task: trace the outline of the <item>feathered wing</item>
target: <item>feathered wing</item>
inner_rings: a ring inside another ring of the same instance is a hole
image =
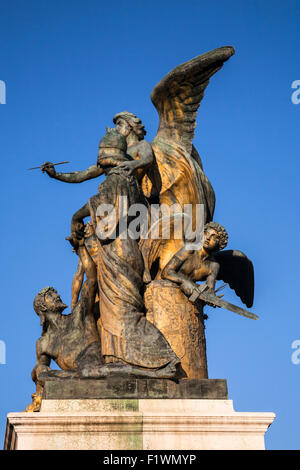
[[[211,76],[215,74],[234,53],[234,48],[230,46],[226,46],[208,52],[178,66],[171,71],[156,85],[151,94],[151,99],[159,114],[159,125],[157,136],[181,143],[189,154],[191,153],[197,114],[198,109]]]
[[[201,159],[192,144],[196,122],[197,112],[205,90],[211,76],[221,68],[224,62],[234,54],[234,49],[230,47],[222,47],[202,55],[176,67],[163,78],[154,88],[151,95],[151,99],[159,114],[159,126],[157,134],[152,143],[152,147],[155,157],[155,164],[152,169],[151,179],[146,175],[142,184],[143,193],[148,197],[152,196],[159,197],[160,205],[171,206],[180,205],[182,217],[185,211],[185,205],[191,205],[193,209],[191,226],[194,231],[197,226],[196,208],[201,204],[203,205],[203,224],[212,221],[215,203],[215,193],[203,170]],[[167,240],[160,238],[154,239],[150,236],[149,238],[140,242],[145,264],[145,279],[151,279],[150,271],[155,262],[159,261],[159,268],[157,272],[157,279],[165,265],[179,249],[179,245],[184,243],[183,239],[179,240],[172,236]]]
[[[226,250],[218,252],[215,256],[216,261],[220,264],[220,268],[217,279],[228,283],[231,288],[235,290],[236,294],[240,297],[243,303],[249,308],[253,305],[254,289],[254,273],[253,264],[243,252],[236,250]]]

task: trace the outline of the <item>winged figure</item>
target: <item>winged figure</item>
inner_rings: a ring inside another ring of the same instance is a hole
[[[100,313],[97,325],[101,338],[101,351],[106,363],[114,366],[117,361],[150,371],[155,377],[157,370],[166,377],[176,376],[181,362],[188,378],[207,378],[204,326],[202,312],[203,302],[224,306],[224,301],[215,295],[216,280],[225,280],[249,308],[253,302],[254,282],[253,265],[244,253],[234,250],[222,251],[227,244],[228,237],[225,228],[213,221],[216,194],[204,171],[200,156],[193,145],[197,113],[210,79],[234,53],[233,47],[227,46],[208,52],[178,66],[166,75],[152,90],[151,99],[159,115],[159,124],[156,136],[151,143],[145,139],[146,131],[141,119],[129,111],[122,111],[113,116],[114,130],[109,130],[100,142],[97,161],[85,170],[68,173],[58,173],[49,161],[40,168],[52,178],[69,183],[79,183],[104,175],[105,179],[100,186],[97,194],[72,216],[70,240],[74,241],[73,247],[83,236],[84,218],[91,217],[98,249],[91,255],[89,245],[83,241],[81,253],[82,266],[79,271],[74,297],[75,304],[82,284],[85,256],[93,258],[86,267],[92,266],[91,275],[85,270],[88,283],[94,286],[97,279]],[[126,219],[126,231],[130,222],[128,217],[129,207],[143,203],[149,230],[140,234],[140,238],[123,237],[123,233],[103,239],[99,236],[98,225],[102,216],[97,213],[100,206],[109,205],[116,216],[113,227],[117,228],[120,219]],[[175,292],[191,314],[188,321],[182,318],[182,308],[176,310],[173,282],[178,285],[191,302],[196,289],[200,289],[197,281],[205,281],[201,307],[193,307],[177,287]],[[185,226],[176,223],[187,219],[191,234],[197,234],[198,227],[199,205],[202,209],[200,227],[205,227],[203,240],[200,245],[191,244],[193,239],[186,237]],[[152,293],[157,288],[166,301],[166,305],[157,305]],[[173,317],[180,327],[175,333],[170,327],[170,304],[174,307]],[[183,356],[176,346],[185,339],[185,351]],[[227,302],[227,308],[239,313],[242,309]],[[167,217],[160,211],[163,206],[169,208]],[[121,205],[121,196],[127,197],[128,205]],[[163,234],[168,220],[170,232]],[[161,324],[159,319],[163,319],[166,329]],[[152,209],[157,206],[154,218]],[[187,216],[186,206],[191,209]],[[144,286],[152,280],[158,281]],[[153,225],[157,230],[152,234]]]
[[[197,205],[203,204],[203,225],[213,219],[215,204],[215,193],[203,170],[202,163],[198,153],[192,144],[196,125],[197,112],[210,79],[234,53],[233,47],[221,47],[193,59],[178,66],[170,72],[156,85],[151,94],[151,99],[159,114],[159,126],[157,134],[152,143],[156,164],[156,173],[152,172],[152,180],[159,195],[159,203],[170,206],[177,205],[176,211],[184,211],[185,205],[192,204],[192,231],[196,231],[197,215]],[[183,244],[183,237],[172,237],[169,241],[148,238],[141,241],[141,250],[144,257],[146,274],[155,262],[159,258],[158,268],[155,276],[158,280],[161,271],[167,263]],[[146,175],[144,182],[148,180]]]
[[[226,247],[228,239],[227,233],[224,227],[216,222],[209,222],[205,227],[202,246],[197,250],[191,250],[188,246],[184,246],[180,251],[173,256],[162,272],[162,278],[179,284],[181,288],[186,295],[191,296],[195,287],[195,282],[200,281],[205,281],[210,290],[214,293],[216,281],[221,280],[225,281],[236,293],[245,305],[250,308],[253,304],[254,290],[254,275],[253,264],[243,252],[236,250],[230,250],[220,251]]]
[[[222,280],[227,283],[234,290],[237,295],[248,308],[252,307],[254,295],[254,271],[252,262],[249,259],[244,253],[238,250],[226,250],[214,254],[215,262],[219,264],[219,270],[217,276],[217,280]]]
[[[127,153],[131,158],[118,164],[118,168],[123,171],[135,175],[150,205],[157,204],[172,207],[177,214],[184,213],[185,205],[192,205],[191,225],[192,231],[196,230],[198,204],[203,206],[203,225],[213,219],[215,204],[215,193],[203,170],[203,166],[199,155],[192,143],[195,131],[197,112],[210,79],[234,53],[234,47],[226,46],[208,52],[178,66],[166,75],[154,88],[151,94],[151,99],[159,114],[159,126],[156,136],[151,144],[145,139],[146,131],[141,120],[131,112],[125,111],[116,114],[113,119],[117,131],[126,137]],[[168,239],[147,237],[139,242],[145,265],[145,279],[155,264],[154,277],[159,280],[162,270],[173,256],[184,244],[183,234],[177,238],[173,235]],[[47,173],[51,178],[70,183],[80,183],[105,174],[98,156],[98,161],[85,170],[66,173],[58,173],[49,161],[42,166],[42,171]]]

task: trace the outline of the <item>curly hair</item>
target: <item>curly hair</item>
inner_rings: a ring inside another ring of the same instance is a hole
[[[228,235],[226,229],[220,224],[216,222],[208,222],[204,227],[204,231],[209,230],[207,229],[212,229],[216,231],[219,237],[219,250],[220,250],[224,249],[227,245],[228,241]]]
[[[134,132],[137,136],[139,140],[143,140],[145,135],[146,135],[146,131],[142,122],[136,115],[127,111],[123,111],[123,112],[118,113],[113,117],[113,121],[115,125],[118,118],[120,118],[124,119],[130,126],[133,130]]]
[[[47,286],[40,290],[36,296],[35,297],[33,305],[34,309],[38,316],[43,310],[45,298],[45,295],[49,292],[53,292],[57,293],[57,291],[52,287]]]

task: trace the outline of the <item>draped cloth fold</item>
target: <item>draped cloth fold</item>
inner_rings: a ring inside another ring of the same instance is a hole
[[[195,148],[190,155],[186,150],[185,147],[178,142],[157,136],[152,143],[152,147],[155,154],[157,171],[154,179],[156,188],[158,188],[160,206],[165,205],[170,207],[177,206],[174,213],[178,216],[182,213],[183,221],[185,212],[190,206],[191,223],[190,227],[194,234],[199,228],[203,230],[204,225],[212,220],[215,204],[215,196],[214,191],[199,162],[195,156],[197,153]],[[144,282],[148,282],[151,278],[150,273],[151,267],[158,258],[159,260],[160,269],[156,279],[160,279],[160,272],[171,258],[183,245],[185,241],[184,225],[182,225],[182,230],[179,237],[179,233],[171,230],[171,236],[167,239],[156,237],[149,236],[145,239],[142,238],[140,242],[140,248],[143,255],[145,266]],[[145,177],[142,183],[143,191],[145,184]],[[199,213],[199,204],[203,208]],[[170,221],[172,228],[172,214],[172,210]],[[202,220],[198,220],[200,214]]]
[[[131,217],[127,217],[126,206],[122,205],[122,210],[116,214],[115,223],[117,236],[103,241],[98,240],[97,272],[99,287],[99,295],[100,317],[98,326],[101,337],[102,354],[106,362],[122,361],[143,368],[158,369],[166,366],[171,362],[179,363],[180,362],[162,333],[146,319],[143,299],[141,292],[143,285],[143,260],[138,245],[138,240],[131,238],[129,233],[124,234],[124,220],[127,220],[127,228]],[[128,202],[127,211],[131,204],[138,203],[143,203],[143,196],[138,185],[136,178],[117,171],[108,174],[104,182],[100,185],[98,194],[89,200],[89,205],[92,222],[96,232],[97,226],[101,220],[101,216],[97,215],[97,210],[100,204],[111,204],[115,207],[119,207],[120,196],[126,197]],[[122,218],[123,234],[117,234]]]

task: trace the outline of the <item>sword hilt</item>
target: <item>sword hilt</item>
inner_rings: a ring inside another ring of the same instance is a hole
[[[202,293],[208,289],[208,288],[207,284],[202,284],[201,286],[197,287],[194,288],[190,297],[189,296],[189,300],[193,303],[197,300]]]

